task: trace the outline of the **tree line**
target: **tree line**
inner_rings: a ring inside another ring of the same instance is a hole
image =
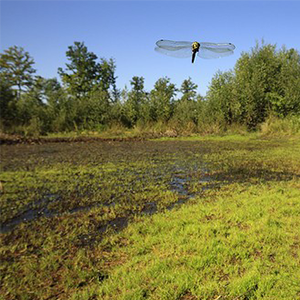
[[[37,75],[34,66],[34,59],[22,47],[12,46],[0,54],[0,107],[1,117],[0,128],[2,132],[30,135],[37,135],[50,133],[89,130],[101,131],[116,126],[131,128],[138,126],[156,127],[163,124],[166,128],[196,132],[208,131],[213,127],[225,128],[234,124],[245,126],[250,130],[255,129],[271,115],[283,118],[293,115],[300,116],[300,56],[297,50],[283,47],[277,51],[276,45],[258,43],[248,52],[242,53],[233,70],[222,72],[218,71],[212,79],[206,97],[197,94],[197,85],[189,78],[184,80],[179,88],[166,77],[158,79],[150,92],[145,91],[143,77],[134,76],[130,82],[130,89],[125,88],[121,90],[117,87],[116,64],[113,59],[98,58],[83,42],[74,42],[66,52],[67,62],[64,68],[57,68],[60,81],[56,78],[47,79]]]

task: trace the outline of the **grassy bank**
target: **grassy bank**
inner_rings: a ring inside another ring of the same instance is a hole
[[[1,145],[1,179],[4,188],[0,198],[2,231],[1,236],[1,294],[3,299],[294,299],[300,298],[300,231],[300,141],[298,137],[288,138],[263,138],[256,135],[221,137],[195,137],[146,141],[109,142],[97,141],[74,143],[52,143],[37,145]]]

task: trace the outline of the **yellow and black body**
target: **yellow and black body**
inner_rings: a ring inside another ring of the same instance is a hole
[[[195,57],[197,52],[199,52],[200,46],[201,45],[197,42],[193,42],[192,47],[192,63],[194,63]]]

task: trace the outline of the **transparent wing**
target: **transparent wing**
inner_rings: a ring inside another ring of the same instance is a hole
[[[154,50],[160,53],[174,57],[183,58],[191,57],[192,55],[192,42],[182,41],[161,40],[160,40],[156,42],[157,47]]]
[[[191,49],[192,45],[192,42],[182,41],[178,41],[164,40],[160,40],[156,42],[157,47],[169,50],[174,50],[182,48],[187,48]]]
[[[234,44],[228,43],[210,43],[202,42],[204,43],[200,43],[200,48],[198,54],[199,57],[206,59],[210,59],[223,57],[228,56],[234,53],[233,51],[235,48]]]
[[[181,58],[187,58],[192,56],[192,52],[191,48],[181,48],[173,49],[173,50],[157,47],[156,46],[155,51],[156,51],[163,54],[174,57]]]

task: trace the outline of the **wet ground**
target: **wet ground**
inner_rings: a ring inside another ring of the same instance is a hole
[[[200,198],[208,191],[234,181],[241,182],[252,182],[264,180],[290,180],[298,175],[286,170],[280,171],[273,171],[268,165],[256,164],[254,155],[253,160],[243,162],[243,151],[248,154],[258,152],[257,143],[232,143],[208,141],[110,141],[89,140],[73,142],[5,145],[1,145],[1,165],[2,173],[0,179],[4,188],[0,197],[1,219],[1,233],[7,233],[23,223],[29,223],[41,218],[67,217],[95,210],[102,220],[97,224],[99,232],[104,232],[110,229],[118,230],[124,228],[133,215],[149,215],[166,210],[170,210],[192,199]],[[238,147],[241,153],[238,166],[233,156],[230,160],[230,154],[234,152]],[[221,159],[222,166],[218,165],[218,157],[222,153],[227,153],[227,160]],[[269,143],[267,147],[277,147],[277,143]]]
[[[132,142],[104,141],[88,141],[72,143],[57,143],[2,145],[1,149],[3,174],[1,180],[4,187],[1,197],[1,208],[3,212],[1,219],[1,233],[7,233],[22,223],[33,221],[40,218],[50,218],[65,215],[76,214],[98,208],[100,212],[106,210],[113,211],[117,214],[116,218],[104,220],[99,228],[100,232],[105,232],[108,228],[119,229],[124,227],[132,215],[141,214],[149,215],[165,209],[172,209],[186,202],[197,194],[206,189],[206,185],[210,180],[209,169],[200,157],[209,150],[197,143],[156,142],[136,141]],[[203,186],[197,193],[190,190],[190,184],[194,181]]]
[[[290,225],[295,234],[295,240],[289,238],[293,255],[298,255],[299,239],[297,230],[299,212],[297,199],[289,201],[299,186],[300,170],[300,142],[294,139],[266,139],[249,136],[213,137],[184,140],[116,141],[87,140],[83,141],[1,144],[0,149],[0,202],[1,246],[0,293],[6,299],[101,299],[97,296],[99,286],[110,278],[115,267],[128,263],[132,268],[131,259],[137,263],[135,270],[142,270],[149,265],[149,254],[154,254],[154,261],[162,261],[171,257],[177,267],[179,261],[172,249],[185,249],[193,233],[194,239],[189,246],[206,244],[208,235],[212,239],[211,248],[214,252],[222,238],[230,253],[233,248],[239,256],[240,250],[236,248],[236,237],[240,236],[247,266],[249,249],[244,243],[244,237],[253,237],[257,234],[256,225],[262,209],[266,211],[260,223],[266,234],[256,245],[263,245],[259,252],[253,248],[254,266],[264,247],[266,257],[260,257],[263,267],[268,260],[269,250],[283,245],[277,230],[280,226],[283,235],[288,232],[280,224]],[[170,224],[175,233],[185,231],[185,236],[180,236],[181,244],[176,241],[177,234],[169,241],[171,253],[165,246],[166,237],[169,237]],[[248,208],[248,199],[256,199],[262,191],[269,202],[262,207],[254,201]],[[215,276],[228,262],[216,267],[215,260],[207,269]],[[198,248],[191,252],[183,250],[187,262],[198,252]],[[232,256],[233,269],[237,270],[240,279],[237,256]],[[248,223],[248,215],[252,217],[253,231],[249,234],[245,231],[251,229]],[[144,246],[146,237],[154,243],[150,248]],[[190,217],[192,226],[182,227]],[[281,258],[274,270],[282,268]],[[275,200],[267,198],[270,190],[273,194]],[[202,229],[207,232],[200,243]],[[131,247],[133,252],[127,255],[125,250]],[[276,240],[272,246],[264,241]],[[117,295],[120,280],[115,285]],[[140,264],[140,257],[145,257],[144,263]],[[269,264],[264,272],[269,275]],[[268,228],[274,230],[274,234],[269,234]],[[281,206],[281,194],[285,200]],[[157,233],[161,240],[157,245]],[[94,286],[97,292],[90,294]],[[274,220],[282,218],[281,223]],[[228,231],[236,233],[229,236]],[[133,240],[140,241],[133,245]],[[149,276],[143,281],[148,282]]]

